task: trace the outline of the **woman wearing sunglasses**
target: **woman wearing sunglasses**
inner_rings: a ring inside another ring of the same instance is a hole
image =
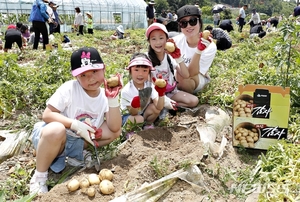
[[[178,35],[173,38],[176,45],[180,50],[182,60],[178,60],[178,63],[184,62],[189,71],[190,76],[188,79],[184,79],[180,74],[176,74],[176,79],[178,83],[178,89],[191,93],[196,93],[200,91],[210,82],[210,78],[208,74],[208,71],[212,63],[216,53],[217,48],[211,37],[205,40],[202,36],[203,25],[200,12],[196,6],[192,5],[186,5],[177,10],[178,19],[178,23],[182,33]]]

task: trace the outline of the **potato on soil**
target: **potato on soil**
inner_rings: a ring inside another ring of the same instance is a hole
[[[98,175],[93,173],[94,174],[89,174],[88,178],[88,182],[89,181],[91,185],[98,184],[100,183],[100,180]]]
[[[119,78],[116,76],[112,77],[108,79],[107,78],[107,83],[108,87],[112,88],[110,87],[114,87],[118,86],[119,82]]]
[[[105,180],[101,181],[101,182],[99,186],[99,188],[102,194],[104,194],[108,195],[114,192],[115,189],[112,182],[108,180]]]
[[[80,186],[81,190],[83,188],[88,188],[90,185],[90,183],[88,179],[84,177],[84,179],[83,177],[80,181]]]
[[[102,169],[99,173],[99,177],[101,181],[106,179],[107,180],[111,181],[113,178],[113,174],[111,170],[107,169]]]
[[[164,88],[166,85],[166,81],[163,79],[156,79],[155,84],[157,86],[160,88]]]
[[[205,29],[202,33],[202,37],[207,40],[210,34],[210,31],[206,30]]]
[[[72,179],[67,185],[67,187],[70,192],[75,191],[79,188],[80,184],[78,180],[76,179]]]
[[[166,42],[165,47],[166,50],[171,53],[175,51],[175,47],[174,43],[170,42]]]

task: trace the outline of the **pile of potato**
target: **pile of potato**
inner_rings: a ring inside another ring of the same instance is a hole
[[[111,182],[113,178],[113,174],[110,170],[106,169],[102,169],[98,174],[92,173],[94,174],[90,174],[86,177],[82,177],[82,178],[78,180],[76,179],[72,179],[67,185],[68,191],[71,192],[78,190],[79,188],[81,189],[81,193],[88,195],[90,197],[94,197],[96,193],[96,189],[94,185],[98,185],[99,189],[99,191],[103,194],[111,194],[113,193],[115,189],[112,182]]]
[[[253,148],[255,147],[255,143],[259,140],[259,130],[249,123],[250,124],[244,123],[246,124],[241,124],[236,127],[234,131],[233,146],[237,146],[241,145],[245,147]]]
[[[237,98],[234,102],[233,110],[233,114],[234,116],[243,117],[252,117],[251,110],[252,112],[253,102],[253,98],[251,96],[243,95],[241,97]]]

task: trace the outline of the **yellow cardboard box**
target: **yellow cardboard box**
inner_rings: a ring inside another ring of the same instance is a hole
[[[284,89],[279,86],[273,86],[255,85],[249,84],[251,85],[240,85],[233,104],[233,146],[242,146],[249,148],[267,150],[270,145],[276,144],[279,139],[287,138],[288,130],[288,122],[290,106],[290,90],[289,86]]]

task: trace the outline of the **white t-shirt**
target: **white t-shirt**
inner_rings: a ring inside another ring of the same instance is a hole
[[[122,113],[124,114],[125,113],[129,113],[127,109],[127,106],[131,106],[131,102],[134,97],[139,96],[139,94],[138,90],[134,85],[132,80],[131,80],[122,88],[121,93],[121,98],[120,103],[122,112],[124,110],[126,111]],[[145,82],[144,86],[149,86],[152,88],[151,99],[151,100],[149,99],[147,104],[146,107],[150,102],[150,101],[156,99],[158,96],[158,94],[154,87],[154,85],[153,83],[148,81],[149,82]],[[140,113],[142,113],[143,109],[142,109]]]
[[[47,12],[49,16],[51,19],[55,19],[55,14],[54,16],[53,9],[49,6],[47,6]]]
[[[161,61],[161,65],[155,67],[156,70],[151,72],[153,78],[158,78],[158,75],[161,74],[163,79],[167,80],[170,85],[171,83],[171,86],[174,82],[174,76],[171,71],[169,67],[169,64],[167,60],[167,54],[165,54],[165,56],[163,60]],[[175,69],[178,64],[176,63],[175,59],[174,59],[170,56],[168,57],[171,59],[171,63],[173,66],[174,73],[175,73]]]
[[[210,44],[201,54],[200,60],[199,63],[199,72],[203,75],[205,75],[208,71],[212,63],[214,58],[217,51],[217,48],[215,43],[210,43]],[[184,63],[185,63],[187,67],[190,64],[191,60],[194,55],[197,49],[197,47],[193,48],[189,47],[188,43],[187,43],[185,35],[181,33],[173,38],[176,44],[180,49],[183,60],[184,58]]]
[[[75,17],[74,24],[79,25],[84,25],[84,22],[83,17],[81,12],[79,13],[75,13]]]
[[[98,128],[101,126],[104,121],[104,117],[105,113],[109,110],[107,97],[105,95],[104,89],[100,87],[100,94],[96,97],[91,97],[86,93],[77,80],[70,80],[61,85],[45,104],[49,104],[61,112],[61,114],[67,117],[81,121],[85,121],[85,118],[90,118],[92,125]]]

